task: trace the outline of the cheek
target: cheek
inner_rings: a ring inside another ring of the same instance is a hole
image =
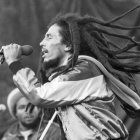
[[[35,107],[32,113],[34,116],[38,116],[40,112],[40,110],[36,107]]]
[[[58,43],[54,40],[50,40],[52,41],[48,41],[46,44],[47,48],[49,49],[54,48],[57,44]]]
[[[53,46],[55,47],[51,47],[48,51],[48,52],[47,56],[50,57],[56,57],[62,54],[61,50],[57,47],[59,46]]]
[[[24,115],[24,112],[22,111],[17,111],[16,116],[19,120],[23,120],[22,119]]]

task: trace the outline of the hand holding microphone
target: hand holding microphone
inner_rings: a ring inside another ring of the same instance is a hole
[[[11,45],[2,46],[2,49],[0,51],[0,55],[1,59],[0,57],[1,65],[4,61],[4,60],[6,61],[9,66],[12,62],[20,60],[22,55],[26,55],[26,56],[31,54],[33,51],[33,50],[32,46],[28,45],[21,46],[17,44],[9,44]]]

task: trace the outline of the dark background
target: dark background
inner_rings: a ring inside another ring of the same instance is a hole
[[[5,45],[12,43],[17,43],[21,45],[25,45],[28,44],[34,47],[34,51],[31,55],[27,57],[23,57],[23,63],[26,65],[31,67],[36,73],[37,67],[40,50],[39,42],[43,39],[46,29],[47,25],[54,16],[59,13],[66,13],[70,12],[79,13],[82,15],[88,14],[96,17],[103,20],[109,20],[136,6],[136,5],[140,4],[140,0],[0,0],[0,46]],[[0,104],[6,104],[6,99],[8,94],[14,87],[12,79],[12,75],[5,63],[0,66]],[[140,140],[140,134],[139,130],[140,126],[140,122],[139,119],[134,120],[129,118],[119,106],[118,101],[116,104],[116,109],[118,110],[118,114],[123,121],[126,125],[129,131],[130,135],[129,140]],[[140,25],[140,8],[119,21],[118,22],[119,24],[127,26]],[[0,112],[0,136],[13,121],[10,116],[7,109],[5,112]],[[126,35],[136,36],[136,40],[140,40],[140,30],[134,30],[132,31],[118,31]],[[138,88],[140,89],[139,83],[139,75],[136,75],[136,80]],[[121,47],[121,42],[117,42]]]

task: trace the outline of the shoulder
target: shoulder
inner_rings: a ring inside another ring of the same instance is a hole
[[[12,133],[17,132],[18,124],[18,122],[13,123],[11,126],[10,124],[10,128],[9,126],[5,133],[10,132]]]
[[[11,125],[6,131],[3,136],[2,140],[14,140],[16,137],[17,133],[17,129],[18,123],[15,123]]]
[[[70,81],[81,80],[97,76],[101,75],[101,73],[98,67],[93,62],[86,60],[78,60],[77,64],[72,68],[67,71],[67,73],[60,75],[60,77],[59,78],[63,81]]]

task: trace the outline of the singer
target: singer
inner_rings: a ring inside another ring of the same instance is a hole
[[[134,67],[138,64],[134,61],[132,66],[127,60],[127,52],[129,52],[130,46],[135,47],[138,45],[136,41],[125,36],[111,33],[95,26],[95,23],[99,25],[106,25],[112,28],[111,23],[103,24],[104,22],[89,16],[80,17],[79,15],[71,14],[67,14],[65,15],[60,15],[53,19],[49,26],[44,38],[40,44],[42,48],[41,58],[39,66],[39,72],[42,82],[40,82],[33,71],[29,68],[22,65],[21,59],[22,53],[21,46],[16,44],[11,44],[3,47],[3,51],[6,62],[13,73],[13,80],[15,84],[20,90],[24,96],[30,100],[36,106],[55,108],[61,112],[58,114],[62,124],[63,139],[72,140],[126,140],[128,137],[128,132],[122,121],[120,119],[116,114],[114,102],[116,96],[121,102],[123,108],[129,116],[134,118],[140,116],[140,97],[137,95],[134,81],[131,74],[140,71],[139,67]],[[116,36],[122,39],[128,39],[131,43],[124,49],[120,49],[116,47],[114,50],[112,48],[117,45],[111,43],[109,39],[104,35],[105,33],[114,36]],[[122,55],[126,54],[124,57],[125,61],[121,61],[119,53]]]

